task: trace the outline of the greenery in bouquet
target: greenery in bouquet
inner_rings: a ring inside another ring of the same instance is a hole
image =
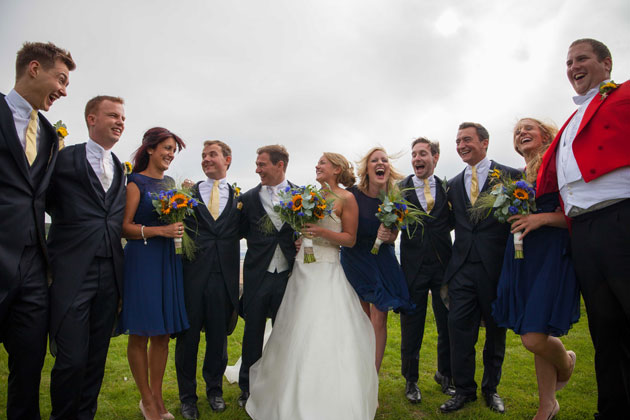
[[[408,201],[403,197],[403,193],[408,190],[412,190],[415,188],[398,189],[400,188],[394,188],[387,192],[382,191],[379,198],[381,202],[375,215],[380,222],[388,229],[406,231],[407,235],[411,238],[418,226],[423,227],[424,225],[422,218],[426,216],[431,217],[425,212],[421,210]],[[372,248],[371,253],[376,255],[379,251],[382,241],[377,238]]]
[[[192,197],[187,189],[182,189],[172,188],[174,189],[163,190],[157,193],[149,193],[155,210],[158,214],[161,221],[168,224],[183,222],[188,215],[194,216],[194,209],[199,203]],[[183,238],[174,238],[176,254],[182,254],[188,259],[193,259],[196,249],[194,242],[187,233],[188,227],[184,225]]]
[[[481,193],[474,205],[470,210],[471,219],[475,222],[479,222],[492,214],[500,223],[506,223],[511,216],[518,215],[526,215],[536,211],[535,194],[535,190],[530,183],[522,179],[516,180],[496,168],[489,173],[491,180],[491,189],[487,192]],[[515,259],[523,259],[523,249],[522,242],[519,231],[514,235],[515,253]]]

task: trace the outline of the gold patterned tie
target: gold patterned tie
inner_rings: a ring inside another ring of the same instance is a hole
[[[472,175],[471,180],[470,198],[471,204],[473,204],[474,205],[478,197],[479,193],[477,170],[476,166],[472,166],[472,170],[471,171]]]
[[[218,219],[220,211],[219,203],[220,199],[219,190],[219,180],[215,180],[212,189],[208,206],[210,213],[215,220]]]
[[[36,141],[37,137],[38,119],[38,114],[36,110],[32,110],[30,116],[29,122],[27,128],[25,142],[25,151],[26,157],[30,167],[36,159],[37,153],[37,145]]]
[[[431,191],[429,183],[428,178],[424,178],[424,195],[426,202],[427,206],[426,210],[429,214],[433,208],[435,204],[435,201],[431,193]]]

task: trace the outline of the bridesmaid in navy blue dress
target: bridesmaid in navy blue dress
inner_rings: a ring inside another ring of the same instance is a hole
[[[556,392],[567,384],[575,364],[575,353],[565,349],[558,337],[566,334],[573,324],[578,321],[580,312],[578,285],[569,253],[569,236],[563,212],[555,211],[559,208],[558,193],[551,193],[536,198],[537,212],[529,215],[517,215],[509,219],[512,224],[511,233],[522,231],[524,259],[514,259],[513,236],[508,239],[501,276],[498,283],[497,298],[493,305],[493,316],[499,326],[509,328],[521,336],[522,344],[534,354],[539,393],[539,408],[534,419],[551,419],[559,412],[559,405],[555,397]],[[542,156],[557,132],[556,128],[527,117],[518,121],[514,131],[514,148],[524,157],[527,164],[527,180],[535,183]]]
[[[380,370],[387,339],[387,314],[389,310],[409,312],[415,307],[411,301],[404,275],[396,258],[393,244],[399,232],[386,229],[375,216],[380,203],[379,192],[396,188],[395,182],[403,177],[390,165],[388,156],[383,148],[377,147],[370,150],[359,163],[357,172],[360,179],[359,184],[348,189],[356,198],[359,209],[359,220],[356,243],[353,248],[341,247],[341,262],[347,278],[359,296],[364,310],[370,318],[375,331],[376,341],[376,349],[375,362],[377,370]],[[377,237],[383,241],[378,254],[374,255],[370,252]]]
[[[183,223],[164,224],[160,222],[152,204],[150,194],[175,187],[173,179],[164,175],[174,157],[175,152],[186,146],[179,137],[164,128],[152,128],[144,134],[142,144],[135,153],[133,173],[128,176],[127,199],[123,223],[123,235],[128,241],[125,248],[124,291],[123,306],[118,330],[129,335],[127,352],[130,367],[141,396],[139,407],[146,420],[175,419],[165,408],[162,395],[162,383],[168,355],[168,347],[170,335],[188,328],[183,291],[183,275],[180,255],[175,254],[173,238],[181,238],[183,233]],[[151,350],[147,351],[149,340]]]

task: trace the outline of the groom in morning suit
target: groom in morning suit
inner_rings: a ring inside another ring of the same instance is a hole
[[[288,163],[289,155],[285,148],[279,145],[263,146],[257,150],[256,171],[260,176],[261,182],[258,186],[246,192],[242,197],[242,213],[241,236],[246,238],[248,247],[243,266],[243,284],[242,313],[245,323],[242,351],[242,363],[239,374],[239,386],[242,391],[238,401],[240,407],[244,406],[249,396],[249,369],[262,355],[263,341],[266,319],[270,316],[274,320],[284,294],[289,274],[292,268],[296,253],[293,229],[287,224],[282,222],[273,210],[273,206],[279,203],[278,191],[292,184],[285,180],[285,174]],[[267,214],[273,224],[273,233],[261,231],[261,220]]]
[[[190,328],[177,336],[175,359],[182,416],[186,419],[198,419],[199,413],[197,406],[196,381],[197,356],[201,329],[205,328],[206,348],[202,371],[206,386],[206,396],[213,411],[224,411],[226,407],[223,397],[222,380],[228,359],[227,350],[227,337],[232,331],[237,320],[240,261],[240,246],[239,227],[241,205],[238,198],[238,191],[227,183],[226,175],[232,160],[231,148],[224,142],[218,140],[204,141],[201,166],[207,178],[193,186],[192,195],[201,205],[195,206],[195,217],[187,217],[186,224],[198,250],[193,260],[183,259],[185,302]]]
[[[599,89],[601,83],[610,82],[612,59],[610,51],[602,42],[591,39],[580,39],[573,42],[569,48],[566,62],[568,79],[578,95],[573,98],[578,108],[558,133],[544,157],[537,181],[539,195],[558,190],[565,215],[570,218],[572,255],[575,269],[587,311],[590,334],[595,348],[595,367],[598,390],[598,419],[626,419],[630,410],[630,247],[630,82],[610,86],[609,91]]]
[[[486,404],[491,410],[501,413],[505,411],[504,403],[497,393],[505,350],[506,329],[497,326],[491,313],[491,304],[496,298],[496,290],[503,260],[506,243],[509,235],[509,224],[501,224],[491,216],[477,223],[471,222],[468,211],[480,194],[489,188],[489,172],[498,169],[513,178],[521,177],[518,170],[498,164],[486,157],[489,140],[488,131],[479,123],[463,122],[459,127],[456,140],[457,152],[467,166],[463,171],[448,182],[448,199],[452,206],[455,234],[452,256],[446,270],[444,281],[448,287],[449,313],[448,320],[451,348],[451,367],[456,393],[452,398],[439,407],[443,413],[459,410],[468,402],[476,400],[477,385],[474,379],[475,369],[475,348],[482,319],[486,327],[486,338],[483,353],[484,371],[482,381],[482,391]]]
[[[0,327],[0,336],[9,356],[9,369],[7,403],[7,419],[40,420],[39,403],[39,390],[41,373],[46,351],[46,335],[48,327],[48,301],[47,258],[45,243],[45,195],[58,154],[59,141],[54,128],[39,111],[48,111],[55,101],[66,94],[70,72],[76,68],[70,53],[50,43],[27,43],[17,53],[15,87],[5,96],[0,94],[0,210]]]
[[[412,141],[412,166],[415,173],[402,180],[400,186],[406,199],[417,207],[428,213],[430,217],[423,217],[424,226],[417,226],[410,239],[406,233],[401,234],[400,250],[401,266],[405,275],[411,298],[417,309],[413,315],[400,314],[401,332],[401,364],[402,374],[406,381],[405,396],[412,403],[419,403],[421,399],[421,392],[417,385],[419,364],[419,356],[423,339],[429,289],[432,296],[432,305],[438,333],[437,354],[437,371],[433,378],[441,385],[442,393],[453,396],[456,390],[451,386],[450,347],[448,329],[448,310],[440,296],[440,292],[446,267],[451,257],[450,214],[445,187],[434,173],[440,154],[439,143],[430,141],[422,136]]]
[[[52,219],[48,240],[53,282],[50,288],[50,333],[51,351],[56,358],[51,374],[51,420],[72,419],[86,420],[95,418],[97,401],[103,377],[110,339],[115,324],[119,301],[122,297],[123,257],[121,238],[122,223],[125,205],[125,176],[123,165],[111,151],[124,131],[125,117],[122,98],[108,96],[98,96],[87,102],[85,116],[89,137],[87,142],[63,148],[60,153],[47,195],[46,208]]]

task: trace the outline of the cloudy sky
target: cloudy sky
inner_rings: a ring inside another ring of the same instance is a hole
[[[46,116],[53,123],[61,118],[69,127],[68,145],[88,139],[82,113],[87,100],[98,94],[122,96],[126,102],[127,125],[122,140],[113,150],[123,161],[129,159],[148,127],[163,126],[180,135],[189,145],[172,163],[171,176],[201,180],[200,155],[203,139],[222,139],[233,147],[234,161],[227,178],[248,189],[259,182],[254,172],[255,149],[264,144],[284,143],[291,155],[287,178],[300,184],[314,181],[314,164],[323,151],[336,151],[355,161],[373,145],[382,145],[391,153],[404,153],[394,164],[405,173],[412,172],[408,151],[410,140],[421,135],[441,142],[442,152],[436,173],[450,178],[463,168],[453,143],[460,121],[479,121],[490,130],[490,157],[503,163],[523,166],[511,145],[511,131],[518,117],[531,116],[562,123],[575,108],[571,100],[573,93],[565,74],[566,49],[572,40],[584,37],[600,39],[610,47],[614,59],[613,80],[625,81],[630,71],[630,2],[626,0],[435,1],[419,0],[346,0],[214,1],[112,0],[108,1],[32,0],[3,0],[0,6],[0,92],[7,93],[13,86],[15,53],[24,41],[51,41],[71,51],[78,68],[71,74],[68,96],[56,102]]]

